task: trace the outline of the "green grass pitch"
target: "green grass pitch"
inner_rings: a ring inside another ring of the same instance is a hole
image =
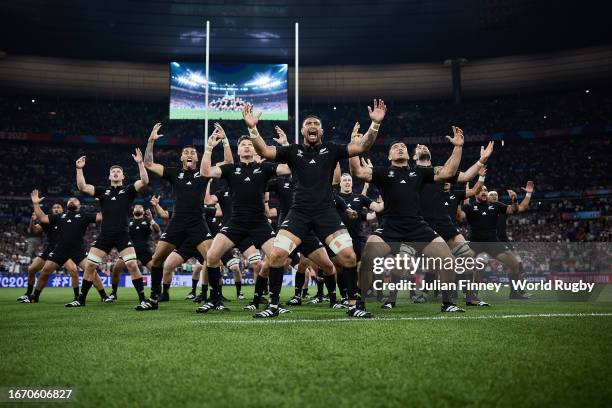
[[[191,119],[204,120],[204,110],[200,110],[176,108],[170,108],[170,119]],[[226,112],[209,112],[209,120],[243,120],[242,113],[240,112],[232,112],[228,111]],[[265,112],[260,119],[263,120],[288,121],[288,112]]]
[[[494,305],[489,309],[470,309],[463,315],[441,315],[437,300],[418,306],[407,301],[401,292],[397,309],[384,312],[374,300],[368,304],[377,317],[372,320],[347,320],[343,311],[330,310],[327,304],[300,306],[274,320],[256,321],[242,308],[247,301],[236,301],[233,286],[224,290],[231,312],[196,315],[194,303],[183,300],[188,288],[171,288],[172,301],[162,304],[158,311],[139,313],[132,309],[137,299],[132,289],[120,289],[118,303],[102,304],[95,292],[90,293],[87,308],[66,310],[62,305],[73,298],[71,289],[46,289],[39,304],[18,304],[15,299],[24,292],[20,289],[0,289],[1,387],[70,387],[76,390],[76,402],[63,406],[146,407],[218,406],[223,407],[289,407],[491,406],[610,406],[612,402],[612,301],[560,302],[545,300],[509,301],[499,293],[485,296]],[[292,288],[284,288],[283,299],[290,297]],[[253,289],[247,286],[244,294],[251,295]]]

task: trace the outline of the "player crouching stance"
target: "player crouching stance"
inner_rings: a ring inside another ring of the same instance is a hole
[[[373,145],[386,112],[386,107],[383,101],[374,100],[373,109],[368,107],[370,119],[372,123],[368,131],[361,141],[342,145],[322,142],[324,130],[321,122],[317,117],[309,116],[302,123],[301,133],[304,139],[304,144],[278,147],[268,146],[260,135],[256,127],[260,116],[253,115],[252,107],[247,105],[242,112],[253,144],[258,154],[266,159],[289,165],[295,185],[293,204],[276,237],[271,255],[269,272],[271,301],[269,308],[255,315],[256,318],[267,318],[279,316],[279,299],[283,277],[283,266],[287,258],[312,231],[332,249],[347,275],[354,277],[357,272],[356,256],[352,245],[352,241],[335,208],[332,186],[333,173],[339,160],[360,155],[368,151]],[[349,316],[356,316],[362,313],[356,307],[356,287],[348,288],[350,297]],[[346,282],[354,282],[357,280],[349,278]]]
[[[400,141],[391,145],[389,152],[390,167],[379,166],[371,167],[362,167],[358,157],[349,160],[352,175],[363,181],[374,184],[380,191],[384,201],[383,222],[373,233],[367,241],[360,266],[359,283],[362,290],[369,288],[372,282],[374,259],[387,256],[392,250],[391,246],[398,247],[403,243],[414,243],[426,257],[455,260],[446,242],[423,219],[420,214],[420,191],[425,184],[448,179],[456,174],[461,158],[464,139],[462,130],[453,126],[453,137],[446,136],[454,147],[451,155],[443,167],[417,167],[413,169],[408,165],[409,155],[406,145]],[[452,290],[442,291],[443,297],[443,304],[441,308],[442,312],[465,312],[452,303]],[[445,283],[454,282],[454,271],[444,267],[440,272],[441,281]],[[365,295],[359,307],[363,310],[361,317],[371,317],[371,313],[365,311]],[[449,265],[446,261],[441,265]]]
[[[101,232],[88,253],[79,299],[65,305],[68,307],[80,307],[85,306],[87,295],[92,285],[96,272],[96,268],[113,248],[116,248],[130,273],[134,287],[141,303],[145,301],[143,279],[138,266],[136,253],[130,238],[128,224],[132,203],[137,194],[145,188],[149,181],[140,149],[136,149],[133,158],[138,165],[140,177],[133,185],[123,186],[124,174],[123,169],[117,165],[111,166],[109,172],[110,187],[94,186],[86,183],[83,172],[86,161],[85,155],[78,159],[76,163],[77,188],[85,194],[98,198],[101,207],[102,217]]]

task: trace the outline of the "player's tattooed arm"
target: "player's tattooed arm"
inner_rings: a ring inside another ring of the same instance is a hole
[[[484,184],[480,179],[474,184],[473,188],[469,188],[469,182],[466,182],[466,198],[467,198],[478,195],[480,192]],[[484,178],[486,175],[486,166],[484,166],[479,170],[478,174],[482,177]]]
[[[262,157],[269,160],[275,160],[276,156],[276,146],[268,146],[258,132],[257,127],[258,122],[262,114],[261,111],[258,115],[254,115],[253,110],[253,106],[250,104],[245,104],[242,110],[243,118],[248,129],[249,136],[257,153]]]
[[[370,150],[374,143],[378,134],[381,122],[383,121],[387,111],[387,107],[382,99],[374,99],[373,103],[373,107],[368,106],[368,110],[369,116],[372,122],[367,132],[363,136],[358,139],[353,136],[358,133],[360,125],[356,123],[353,129],[351,141],[348,146],[349,157],[358,156]]]
[[[462,150],[464,139],[463,132],[459,127],[452,126],[453,133],[453,137],[447,136],[446,137],[454,146],[452,153],[443,167],[436,167],[434,170],[434,181],[443,181],[453,177],[457,172],[461,160]]]
[[[350,171],[352,176],[365,182],[372,182],[372,169],[364,159],[359,157],[350,157],[349,160]]]
[[[88,195],[93,196],[95,193],[95,188],[92,184],[87,184],[84,177],[83,171],[86,161],[86,156],[81,156],[76,162],[76,176],[77,186],[78,190]]]
[[[484,167],[486,164],[493,151],[494,143],[493,141],[490,141],[485,149],[482,145],[480,151],[480,155],[479,160],[464,172],[460,172],[458,179],[458,182],[466,182],[471,180],[478,175],[480,169]]]
[[[139,192],[143,190],[149,182],[148,174],[143,162],[142,152],[139,148],[135,148],[135,152],[132,156],[134,160],[137,164],[139,169],[139,173],[140,179],[134,183],[134,187],[137,192]]]
[[[215,126],[213,133],[209,136],[208,141],[201,163],[200,170],[200,174],[205,177],[210,178],[220,178],[222,174],[221,168],[218,166],[211,166],[211,160],[212,152],[215,146],[216,146],[221,142],[222,138],[221,136],[222,128]]]
[[[156,140],[164,136],[158,133],[161,127],[161,123],[156,123],[153,128],[149,137],[144,157],[144,164],[146,169],[152,172],[158,176],[162,176],[164,171],[164,166],[160,164],[154,163],[153,158],[153,146]]]
[[[34,189],[31,194],[31,198],[33,205],[34,212],[39,221],[42,223],[48,224],[49,223],[49,219],[48,215],[43,212],[40,206],[40,204],[44,199],[46,197],[40,197],[39,195],[39,191],[36,189]]]

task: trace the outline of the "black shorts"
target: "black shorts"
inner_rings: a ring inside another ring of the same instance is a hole
[[[85,249],[80,245],[58,244],[50,251],[46,260],[51,261],[61,266],[67,262],[70,258],[76,265],[79,265],[81,261],[87,257],[87,253]]]
[[[115,247],[119,253],[125,249],[133,246],[129,234],[129,230],[124,231],[110,232],[102,231],[96,240],[92,243],[92,247],[103,251],[108,254]]]
[[[145,246],[134,246],[135,251],[138,262],[139,261],[144,265],[145,265],[151,261],[153,255],[149,246],[147,245]]]
[[[425,222],[437,233],[446,241],[448,241],[462,233],[459,229],[450,219],[425,219]]]
[[[201,253],[197,249],[197,245],[192,242],[188,240],[184,242],[181,246],[174,250],[174,252],[181,256],[185,262],[191,258],[195,258],[198,262],[202,264],[204,263],[204,259]]]
[[[298,254],[298,253],[307,257],[308,256],[315,251],[324,246],[319,239],[315,235],[311,233],[306,236],[302,241],[300,245],[291,253],[294,254]],[[299,257],[298,260],[299,263]]]
[[[198,245],[202,242],[213,238],[203,217],[197,215],[193,216],[186,216],[174,215],[171,219],[166,229],[160,236],[160,241],[164,241],[177,247],[181,247],[184,242],[188,240],[194,242]]]
[[[492,257],[496,257],[502,253],[507,252],[511,250],[506,243],[497,241],[484,242],[474,241],[469,241],[470,248],[476,252],[476,254],[485,253],[489,254]]]
[[[49,245],[43,251],[36,256],[46,261],[49,257],[49,253],[54,249],[55,245]]]
[[[257,217],[259,218],[253,220],[239,219],[231,219],[227,224],[220,228],[219,233],[224,235],[238,247],[241,252],[245,250],[250,246],[253,245],[257,248],[261,248],[262,245],[270,239],[275,237],[276,235],[270,224],[266,218]]]
[[[337,211],[334,207],[310,210],[292,209],[288,212],[287,216],[278,229],[289,231],[303,241],[311,231],[324,243],[325,238],[341,229],[346,229]]]
[[[382,223],[372,234],[380,237],[388,244],[392,244],[411,243],[416,250],[420,250],[439,236],[423,219],[400,219],[385,217]]]

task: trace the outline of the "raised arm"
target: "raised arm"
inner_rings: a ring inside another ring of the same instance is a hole
[[[532,194],[534,189],[534,185],[533,181],[527,181],[526,187],[522,187],[522,190],[525,191],[525,196],[521,203],[517,205],[516,199],[517,201],[517,194],[512,190],[506,190],[510,196],[512,201],[512,205],[508,206],[506,210],[506,214],[516,214],[520,213],[524,211],[528,208]]]
[[[457,172],[461,160],[462,150],[464,139],[463,132],[459,127],[452,126],[453,133],[453,137],[447,136],[446,137],[454,146],[451,155],[443,167],[435,167],[434,181],[443,181],[453,177]]]
[[[341,171],[340,164],[339,161],[336,165],[335,169],[334,169],[332,181],[332,186],[336,186],[340,184],[341,178]]]
[[[27,232],[30,234],[38,234],[42,231],[42,227],[38,224],[35,224],[35,219],[36,221],[37,217],[35,213],[33,213],[30,220],[27,228]]]
[[[472,188],[469,188],[469,182],[466,182],[466,198],[467,198],[478,195],[480,192],[484,184],[486,173],[486,166],[484,166],[480,168],[479,172],[479,176],[478,180]]]
[[[217,146],[221,141],[222,135],[221,137],[222,128],[216,126],[219,124],[215,124],[215,129],[208,139],[208,143],[205,150],[201,163],[200,169],[200,173],[203,177],[212,178],[220,178],[222,174],[220,166],[212,166],[211,161],[212,152],[215,146]]]
[[[350,157],[349,160],[350,172],[352,176],[356,178],[365,182],[372,182],[372,168],[368,164],[363,158],[355,157]]]
[[[368,110],[369,116],[372,122],[367,132],[363,136],[360,141],[352,138],[348,146],[349,157],[358,156],[370,150],[376,139],[381,123],[385,116],[387,109],[383,99],[378,100],[374,99],[373,104],[373,108],[368,105]],[[357,123],[353,129],[353,134],[359,130],[359,123]]]
[[[479,160],[468,169],[464,172],[460,172],[458,179],[458,182],[466,182],[472,180],[478,174],[480,169],[486,165],[488,159],[492,153],[494,145],[494,142],[490,141],[485,149],[482,145],[480,151],[480,156]]]
[[[260,135],[256,127],[263,112],[260,112],[256,117],[253,113],[253,106],[250,104],[246,104],[242,109],[242,114],[252,142],[257,153],[262,157],[269,160],[275,160],[276,156],[276,146],[268,146]]]
[[[221,125],[217,122],[215,122],[214,125],[215,130],[218,132],[218,136],[222,142],[223,148],[223,152],[224,158],[223,163],[226,164],[234,163],[234,158],[232,153],[230,144],[225,132]]]
[[[95,193],[95,187],[92,185],[86,183],[84,176],[83,171],[86,161],[86,156],[81,156],[76,162],[76,176],[77,186],[78,190],[88,195],[93,196]]]
[[[144,165],[147,170],[152,172],[158,176],[162,176],[164,171],[164,166],[160,164],[154,163],[153,158],[153,146],[156,140],[164,136],[158,133],[161,127],[161,123],[156,123],[153,128],[149,137],[144,157]]]
[[[163,209],[159,203],[159,201],[160,197],[155,195],[151,198],[151,199],[150,203],[153,207],[160,218],[166,220],[170,219],[169,212],[164,209]]]
[[[137,163],[139,170],[140,179],[134,183],[134,187],[137,192],[139,192],[143,190],[149,182],[148,174],[143,162],[142,151],[138,148],[135,149],[135,154],[132,155],[135,162]]]
[[[159,225],[154,220],[150,209],[147,209],[144,214],[145,218],[150,224],[150,228],[151,232],[155,234],[159,234],[161,230],[160,229]]]
[[[215,195],[210,193],[211,183],[212,185],[212,180],[209,180],[205,192],[204,203],[207,205],[212,205],[217,203],[218,199]]]

